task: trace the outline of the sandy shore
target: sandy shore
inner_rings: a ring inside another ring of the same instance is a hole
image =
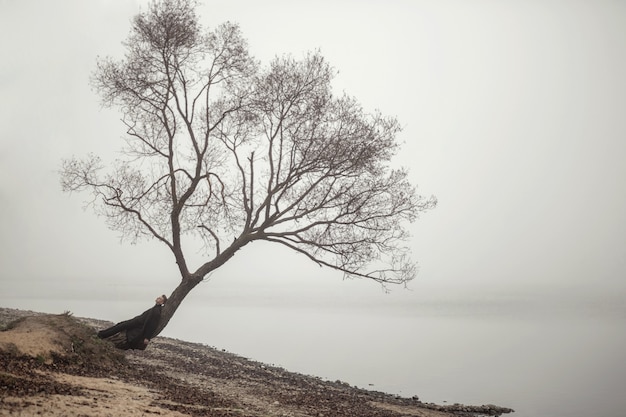
[[[159,337],[154,340],[146,351],[131,351],[123,353],[95,337],[95,329],[111,324],[93,319],[76,319],[69,315],[46,315],[26,311],[0,308],[0,330],[16,319],[23,319],[0,333],[0,416],[150,416],[230,416],[249,417],[272,416],[311,417],[383,417],[414,416],[431,417],[501,415],[512,410],[491,405],[441,405],[422,403],[417,397],[404,398],[384,393],[360,389],[339,381],[328,381],[260,363],[203,345]]]

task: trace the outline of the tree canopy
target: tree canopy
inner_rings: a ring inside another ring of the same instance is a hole
[[[339,271],[348,276],[366,278],[385,284],[406,283],[416,275],[416,267],[409,255],[407,226],[418,214],[437,205],[434,197],[421,197],[407,178],[407,169],[392,167],[391,159],[398,151],[399,122],[376,111],[366,112],[354,97],[333,94],[331,86],[335,71],[317,50],[297,59],[292,56],[278,56],[263,66],[249,54],[247,43],[237,25],[228,21],[209,31],[202,27],[193,0],[164,0],[155,2],[134,18],[123,59],[100,58],[91,80],[106,106],[120,108],[126,129],[124,158],[108,168],[95,155],[63,161],[61,177],[63,191],[91,191],[94,210],[105,218],[109,226],[133,242],[143,238],[155,238],[172,251],[182,278],[167,304],[162,328],[191,289],[248,243],[263,240],[288,247],[320,265]],[[200,265],[189,265],[185,256],[187,238],[202,240],[205,259]]]

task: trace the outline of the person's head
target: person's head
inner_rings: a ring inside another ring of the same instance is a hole
[[[167,298],[165,294],[158,296],[155,301],[156,304],[163,305],[167,302]]]

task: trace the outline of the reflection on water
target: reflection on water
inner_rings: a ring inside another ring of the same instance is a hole
[[[622,391],[626,383],[626,322],[623,307],[604,302],[594,308],[591,304],[577,303],[575,308],[551,305],[474,302],[425,303],[401,306],[396,309],[368,308],[367,304],[340,307],[322,303],[306,307],[268,303],[246,307],[215,302],[203,305],[196,299],[190,299],[173,318],[163,335],[202,343],[291,370],[332,380],[340,379],[356,386],[409,396],[417,395],[425,402],[493,403],[514,408],[517,416],[570,417],[596,415],[607,417],[623,416],[626,404]],[[42,299],[0,299],[1,306],[52,312],[70,310],[79,315],[118,321],[139,313],[148,307],[131,301],[115,302]]]

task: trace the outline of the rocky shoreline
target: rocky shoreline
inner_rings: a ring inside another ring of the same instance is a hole
[[[145,388],[145,399],[145,409],[162,415],[223,416],[255,417],[260,416],[329,417],[377,417],[416,416],[430,417],[461,416],[498,416],[514,410],[493,405],[472,406],[459,404],[441,405],[421,402],[418,397],[406,398],[381,392],[360,389],[340,381],[331,382],[254,361],[200,344],[159,337],[154,340],[146,351],[131,351],[121,354],[95,338],[95,328],[102,328],[110,323],[92,319],[75,319],[67,314],[53,317],[57,327],[61,327],[66,334],[70,321],[81,323],[84,327],[79,336],[70,335],[71,344],[50,355],[22,355],[13,348],[0,347],[0,398],[0,415],[19,415],[26,410],[37,411],[37,400],[43,408],[47,398],[85,397],[78,406],[93,410],[93,414],[72,414],[69,409],[54,415],[101,415],[115,406],[106,402],[107,396],[97,398],[88,392],[101,393],[103,388],[91,389],[95,382],[110,381],[112,387],[117,380],[127,390],[132,390],[128,386]],[[11,309],[0,308],[0,330],[14,320],[25,317],[50,317],[40,313]],[[34,332],[41,322],[34,320],[25,331]],[[112,414],[118,416],[147,414],[124,414],[118,410]],[[97,354],[98,360],[90,360]]]

